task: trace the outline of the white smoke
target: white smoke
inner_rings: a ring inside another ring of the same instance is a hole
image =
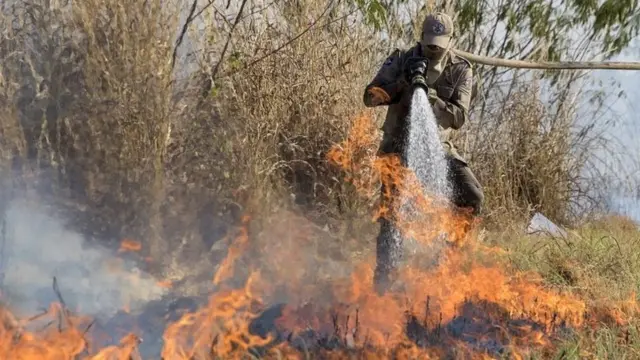
[[[160,298],[167,290],[157,285],[157,280],[144,273],[131,262],[119,258],[116,252],[96,245],[88,245],[80,234],[65,229],[61,220],[45,209],[41,204],[23,201],[13,201],[6,210],[4,235],[0,239],[2,243],[2,272],[4,276],[2,287],[2,301],[18,314],[31,315],[59,300],[52,286],[54,276],[63,299],[70,310],[98,318],[107,318],[119,310],[127,308],[132,312],[149,301]]]

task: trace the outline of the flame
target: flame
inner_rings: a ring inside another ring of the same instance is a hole
[[[227,257],[225,257],[219,266],[219,269],[214,276],[213,283],[217,285],[226,278],[232,275],[231,269],[233,264],[238,257],[247,250],[248,240],[248,232],[246,226],[243,226],[240,230],[240,234],[231,244]],[[242,219],[243,225],[247,225],[251,218],[245,215]]]
[[[140,242],[129,239],[123,239],[120,245],[119,252],[136,252],[141,250],[142,246]]]
[[[305,351],[316,351],[319,357],[331,359],[351,358],[355,350],[368,359],[409,358],[432,359],[451,355],[454,350],[459,357],[474,359],[492,359],[495,351],[509,349],[513,358],[523,359],[531,348],[552,348],[555,330],[585,325],[586,304],[577,297],[547,289],[538,274],[509,271],[497,264],[489,266],[479,262],[479,253],[494,251],[474,244],[473,225],[465,213],[451,208],[444,199],[436,199],[424,193],[414,175],[401,164],[397,156],[376,157],[376,128],[368,114],[356,118],[347,140],[329,150],[327,158],[345,172],[345,177],[365,199],[379,196],[380,184],[393,185],[396,193],[384,192],[372,220],[384,217],[394,220],[403,233],[425,246],[434,244],[441,233],[446,233],[448,242],[435,263],[425,265],[419,256],[408,259],[407,265],[399,268],[394,289],[381,295],[373,287],[374,258],[370,257],[358,263],[345,262],[339,270],[350,274],[344,277],[338,269],[324,276],[320,270],[333,261],[320,255],[330,245],[311,241],[318,230],[300,215],[281,213],[258,235],[248,236],[252,218],[245,216],[236,236],[230,237],[228,255],[220,264],[213,277],[214,292],[205,306],[170,323],[164,331],[162,357],[167,360],[229,358],[243,358],[250,352],[269,358],[305,359]],[[62,305],[54,305],[46,315],[59,325],[27,330],[28,321],[19,321],[6,309],[0,309],[0,358],[33,360],[74,359],[136,359],[140,339],[130,332],[118,344],[93,350],[87,335],[88,319],[72,316]],[[408,201],[420,210],[421,217],[409,219],[394,210]],[[637,310],[635,299],[620,304],[614,315]],[[137,242],[123,241],[121,249],[137,251],[142,247]],[[263,254],[259,262],[255,256],[257,249]],[[239,264],[243,257],[252,260]]]
[[[371,116],[366,114],[356,118],[347,140],[329,151],[326,157],[346,172],[345,180],[353,184],[363,196],[372,197],[378,191],[380,182],[385,186],[375,218],[385,217],[395,222],[402,234],[427,245],[433,243],[440,233],[446,233],[451,246],[444,251],[441,261],[435,269],[425,270],[416,265],[401,268],[397,279],[403,286],[402,291],[378,295],[373,287],[373,260],[361,265],[352,276],[349,283],[336,285],[332,291],[338,297],[337,303],[351,304],[350,314],[344,310],[330,309],[342,314],[343,319],[357,318],[358,325],[344,325],[345,329],[363,328],[369,332],[367,343],[384,348],[410,347],[419,352],[415,343],[433,336],[435,331],[441,343],[460,343],[460,335],[445,334],[441,331],[445,323],[449,332],[456,328],[460,318],[470,323],[460,332],[471,331],[478,340],[489,330],[482,328],[502,321],[502,336],[519,346],[526,345],[550,346],[550,337],[546,335],[558,326],[581,326],[586,306],[580,299],[567,295],[561,295],[544,289],[541,280],[533,274],[519,274],[508,276],[504,269],[476,264],[472,253],[461,252],[460,247],[467,240],[472,224],[465,212],[450,208],[445,199],[436,199],[425,193],[415,175],[401,164],[400,158],[396,155],[372,156],[375,150],[375,129]],[[318,314],[312,322],[294,311],[287,311],[281,325],[298,330],[307,324],[330,324],[327,314]],[[395,210],[409,201],[423,216],[410,219]],[[413,335],[407,335],[407,314],[411,314],[410,322],[419,321],[415,314],[424,314],[420,320],[420,325]],[[525,318],[530,324],[521,326],[511,319]],[[301,319],[305,319],[303,324],[295,323]],[[357,315],[353,313],[353,307],[358,309]]]
[[[164,288],[169,289],[173,286],[173,282],[170,280],[164,280],[162,281],[158,281],[156,284],[160,287]]]
[[[208,353],[226,357],[240,357],[246,354],[250,347],[266,345],[271,339],[264,339],[249,332],[250,321],[259,316],[251,310],[261,301],[251,292],[252,285],[255,281],[259,281],[258,273],[251,273],[243,289],[228,289],[220,291],[210,298],[208,306],[197,312],[188,314],[169,326],[164,335],[165,346],[162,353],[163,359],[191,359],[198,355],[202,356]]]
[[[0,358],[7,359],[70,359],[82,353],[87,344],[83,334],[80,330],[86,319],[70,316],[61,304],[53,303],[47,312],[30,320],[39,320],[47,318],[59,318],[59,326],[46,326],[36,333],[24,330],[24,322],[13,319],[13,318],[5,307],[0,310],[4,319],[0,332]]]
[[[384,191],[380,200],[380,206],[373,220],[383,217],[394,221],[403,235],[420,241],[429,242],[442,233],[448,234],[447,240],[456,245],[461,245],[471,225],[471,221],[462,208],[457,211],[450,211],[447,199],[441,199],[435,198],[425,192],[419,180],[411,170],[403,166],[400,157],[396,154],[386,154],[382,156],[373,156],[376,145],[376,130],[370,114],[366,113],[356,117],[348,137],[344,143],[333,147],[327,154],[328,160],[339,166],[346,172],[345,181],[351,182],[363,196],[372,197],[380,190],[378,183],[384,185]],[[411,218],[393,210],[401,208],[406,205],[411,205],[420,216]],[[425,226],[425,224],[438,224],[435,226]]]
[[[132,334],[128,334],[122,338],[119,345],[110,346],[106,347],[96,354],[96,355],[90,358],[93,360],[125,360],[134,359],[136,355],[138,359],[139,358],[137,347],[141,341],[136,335]]]

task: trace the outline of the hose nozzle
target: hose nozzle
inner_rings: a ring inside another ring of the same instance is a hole
[[[428,91],[428,87],[427,82],[425,77],[421,75],[414,75],[412,79],[412,87],[417,88],[417,87],[421,87],[427,91]]]
[[[428,67],[428,60],[424,58],[419,58],[412,61],[409,67],[409,78],[411,79],[411,83],[413,87],[422,87],[428,90],[428,87],[426,79],[426,75]]]

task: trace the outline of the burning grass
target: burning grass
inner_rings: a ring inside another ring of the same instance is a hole
[[[492,248],[478,242],[464,214],[454,213],[441,202],[430,198],[421,192],[410,172],[402,168],[395,157],[375,158],[375,130],[368,116],[357,117],[348,139],[330,150],[327,158],[344,169],[348,180],[365,197],[375,197],[379,183],[395,183],[400,193],[423,212],[420,219],[404,219],[390,209],[398,205],[385,198],[374,218],[391,215],[399,224],[402,231],[415,241],[417,251],[409,254],[404,265],[398,270],[391,290],[381,295],[373,287],[374,258],[370,257],[358,263],[336,261],[328,244],[313,242],[319,231],[299,215],[279,213],[268,226],[258,227],[250,216],[245,217],[237,235],[230,238],[227,257],[220,264],[213,278],[216,290],[205,305],[169,323],[164,331],[162,359],[197,359],[262,357],[267,358],[380,358],[421,359],[449,357],[478,359],[506,357],[521,358],[534,354],[548,355],[569,349],[566,345],[576,333],[601,328],[603,320],[608,319],[611,326],[624,326],[637,305],[634,298],[617,307],[596,307],[576,295],[547,287],[544,275],[532,269],[513,269],[498,260]],[[105,347],[96,343],[90,320],[70,314],[62,301],[39,319],[47,318],[51,321],[40,327],[19,322],[5,308],[0,333],[0,357],[10,359],[135,359],[140,338],[130,332],[118,344]],[[134,241],[124,241],[122,251],[140,250]],[[445,242],[438,235],[448,233]]]

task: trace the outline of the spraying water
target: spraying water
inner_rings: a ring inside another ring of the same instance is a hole
[[[406,148],[407,166],[416,173],[427,193],[438,198],[448,198],[450,192],[450,188],[447,178],[447,173],[448,169],[444,150],[441,143],[437,121],[429,102],[426,92],[421,88],[416,88],[413,94],[409,117],[408,138]]]
[[[417,87],[413,93],[407,130],[407,139],[405,147],[406,166],[413,171],[421,183],[426,195],[438,199],[448,199],[451,189],[448,180],[448,168],[443,147],[439,135],[437,120],[428,100],[428,96],[423,88]],[[402,235],[394,228],[389,235],[393,240],[395,251],[401,252],[402,243],[407,246],[407,250],[415,255],[418,251],[425,254],[425,261],[433,265],[437,264],[441,256],[442,242],[433,242],[429,244],[418,244],[413,238],[401,239]],[[432,219],[426,218],[415,209],[411,203],[404,202],[399,210],[404,218],[417,222],[423,227],[433,227],[434,231],[439,229],[439,224],[433,222]],[[445,234],[441,234],[438,240],[444,240]]]

